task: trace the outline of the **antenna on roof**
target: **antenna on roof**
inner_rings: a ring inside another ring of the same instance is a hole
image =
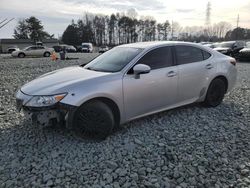
[[[0,25],[0,29],[6,25],[13,20],[15,19],[13,18],[12,18],[8,20],[6,19],[2,21],[1,21]]]

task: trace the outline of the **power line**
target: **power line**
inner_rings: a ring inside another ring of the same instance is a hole
[[[7,20],[8,19],[4,19],[4,20],[0,22],[0,24],[1,24]]]
[[[6,20],[8,19],[6,19],[0,23],[1,24],[3,25],[0,25],[0,29],[6,25],[13,20],[15,19],[13,18],[9,19],[7,22]]]

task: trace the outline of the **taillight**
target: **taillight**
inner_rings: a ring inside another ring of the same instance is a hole
[[[230,63],[235,66],[236,66],[236,61],[237,60],[233,59],[229,61],[231,62]]]

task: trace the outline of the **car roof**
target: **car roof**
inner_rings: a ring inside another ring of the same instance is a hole
[[[140,48],[147,49],[159,46],[170,45],[188,45],[200,47],[203,45],[200,44],[188,42],[174,41],[152,41],[150,42],[143,42],[133,43],[121,45],[118,47],[125,47]]]

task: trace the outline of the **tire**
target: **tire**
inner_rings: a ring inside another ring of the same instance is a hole
[[[44,57],[50,57],[51,53],[49,52],[45,52],[44,55]]]
[[[206,97],[204,102],[205,106],[211,107],[215,107],[221,104],[223,100],[226,90],[226,86],[225,82],[221,79],[220,78],[216,78],[211,82],[209,87],[207,91]]]
[[[20,58],[24,58],[25,56],[25,54],[23,53],[19,53],[18,56]]]
[[[91,101],[79,107],[74,116],[73,123],[73,127],[77,134],[81,136],[89,136],[92,138],[101,139],[105,139],[112,131],[115,126],[115,121],[114,116],[111,109],[104,103],[100,101]]]

